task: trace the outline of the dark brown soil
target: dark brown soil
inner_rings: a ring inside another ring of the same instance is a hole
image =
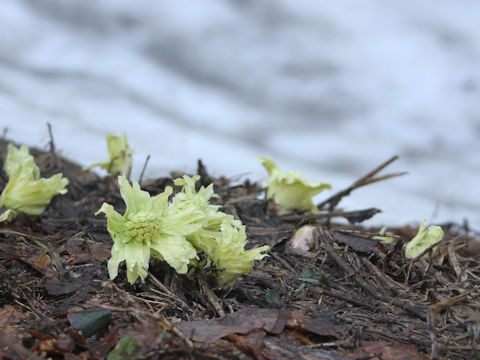
[[[260,199],[261,187],[248,181],[233,187],[228,180],[211,178],[203,166],[198,168],[204,185],[213,180],[221,209],[241,219],[246,226],[250,247],[270,245],[269,256],[259,262],[228,291],[215,289],[210,277],[211,269],[202,269],[188,276],[180,276],[160,261],[151,261],[148,276],[144,283],[128,284],[123,263],[118,278],[111,282],[106,266],[112,244],[103,215],[93,216],[103,202],[111,203],[120,213],[125,209],[115,179],[99,177],[52,153],[31,149],[44,177],[61,171],[70,181],[67,194],[55,197],[43,215],[36,218],[20,216],[12,223],[0,223],[0,359],[99,359],[139,359],[143,358],[182,359],[465,359],[480,358],[480,266],[476,254],[465,250],[480,238],[465,225],[442,224],[446,236],[435,253],[429,252],[426,259],[405,260],[401,245],[413,237],[417,230],[410,227],[387,229],[396,235],[393,245],[385,245],[372,238],[380,229],[365,228],[338,221],[345,218],[358,222],[375,214],[377,209],[345,212],[336,209],[336,199],[321,205],[330,209],[314,216],[299,214],[278,217],[271,202]],[[291,252],[286,244],[298,227],[306,223],[315,225],[315,243],[311,251],[302,253]],[[171,178],[160,178],[142,186],[154,196],[171,183]],[[4,160],[6,141],[0,141],[0,162]],[[8,180],[3,172],[0,177],[0,190]],[[131,344],[113,350],[121,339]]]

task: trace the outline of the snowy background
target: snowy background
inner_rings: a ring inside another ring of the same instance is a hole
[[[330,182],[336,192],[394,154],[401,156],[386,172],[407,170],[409,175],[359,190],[340,205],[350,210],[375,206],[384,210],[366,225],[415,223],[425,218],[432,222],[468,220],[471,226],[480,229],[480,2],[471,0],[443,1],[363,1],[321,2],[317,1],[209,0],[197,5],[189,1],[120,1],[0,0],[0,127],[8,127],[8,138],[42,148],[48,143],[47,121],[52,124],[57,148],[66,156],[87,166],[106,157],[105,134],[127,132],[130,145],[136,149],[133,175],[138,177],[146,155],[151,154],[146,177],[166,176],[171,170],[194,171],[197,158],[202,158],[211,174],[235,177],[241,175],[263,182],[267,175],[253,157],[271,155],[283,170],[299,170],[306,178]],[[319,195],[319,200],[334,193],[330,190]]]

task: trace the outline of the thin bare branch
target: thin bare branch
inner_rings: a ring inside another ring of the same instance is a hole
[[[146,158],[143,166],[142,169],[139,180],[139,185],[142,186],[143,177],[148,163],[150,159],[150,154],[148,154]]]
[[[396,155],[384,162],[368,173],[360,178],[351,185],[345,189],[338,192],[319,204],[318,203],[318,208],[321,209],[325,208],[328,204],[328,210],[331,211],[336,207],[343,197],[347,196],[354,190],[363,186],[407,174],[407,172],[402,172],[389,174],[383,176],[375,177],[378,173],[394,161],[398,159],[398,155]]]

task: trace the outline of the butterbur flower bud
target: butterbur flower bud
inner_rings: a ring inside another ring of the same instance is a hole
[[[118,267],[122,260],[126,262],[128,280],[132,285],[139,276],[143,282],[148,273],[149,261],[151,256],[166,262],[179,273],[186,274],[190,261],[197,258],[197,252],[185,237],[198,229],[197,221],[200,214],[192,208],[188,208],[172,213],[168,205],[168,198],[172,193],[172,187],[167,187],[164,192],[152,198],[148,192],[141,190],[139,185],[135,180],[131,186],[125,176],[119,176],[118,180],[122,197],[126,204],[126,212],[122,215],[116,212],[110,204],[104,203],[95,215],[104,212],[107,218],[107,228],[114,243],[111,251],[112,255],[108,263],[108,269],[111,280],[118,276]]]
[[[134,149],[130,148],[125,134],[117,135],[107,134],[106,138],[109,157],[101,162],[84,167],[84,170],[88,170],[95,167],[99,167],[107,171],[113,176],[120,175],[124,175],[128,177],[130,175],[133,159],[132,161],[132,156]]]
[[[268,250],[269,246],[263,246],[248,250],[245,250],[247,239],[244,225],[231,215],[220,211],[220,206],[211,204],[210,199],[217,196],[213,190],[213,183],[206,187],[202,187],[196,192],[195,183],[199,180],[199,176],[190,177],[186,175],[174,181],[175,185],[182,186],[181,192],[177,193],[173,199],[171,205],[172,211],[192,207],[198,210],[202,215],[198,222],[200,226],[198,230],[187,236],[187,238],[197,250],[203,251],[207,256],[207,265],[214,264],[217,269],[216,273],[219,287],[229,287],[233,285],[238,277],[249,272],[254,265],[254,261],[261,259],[267,255],[261,253]]]
[[[147,277],[150,257],[154,257],[166,262],[180,274],[188,273],[188,268],[198,265],[198,251],[203,251],[207,256],[207,265],[214,264],[217,268],[218,284],[222,287],[231,286],[239,276],[249,271],[254,266],[254,261],[262,258],[267,255],[260,253],[269,249],[267,245],[255,249],[245,250],[246,240],[245,227],[231,215],[219,211],[219,206],[210,204],[209,200],[214,196],[213,185],[195,190],[195,183],[200,178],[186,176],[175,180],[173,184],[183,187],[169,203],[168,199],[173,190],[168,186],[164,192],[152,198],[147,192],[141,190],[136,181],[131,186],[125,176],[119,176],[120,193],[126,204],[126,212],[122,215],[116,212],[110,204],[104,203],[97,213],[104,212],[107,218],[107,227],[113,242],[112,255],[107,265],[111,280],[117,276],[120,262],[126,261],[128,281],[133,284],[140,276],[142,281]]]
[[[41,178],[39,167],[35,164],[33,156],[29,154],[29,150],[27,146],[23,144],[19,149],[10,143],[7,148],[7,154],[4,165],[4,169],[7,174],[9,179],[0,197],[0,206],[4,206],[7,210],[0,215],[0,221],[12,221],[17,216],[19,212],[29,215],[34,216],[40,215],[45,209],[55,195],[67,193],[67,188],[68,180],[60,173],[48,178]]]
[[[217,274],[219,287],[228,287],[234,284],[237,278],[241,275],[248,273],[254,265],[254,261],[261,259],[268,255],[261,253],[269,250],[267,245],[247,250],[244,249],[247,242],[244,225],[239,229],[233,226],[227,221],[221,225],[221,234],[218,238],[217,246],[212,255],[212,261],[221,271]]]
[[[325,189],[331,189],[331,185],[317,181],[310,181],[306,180],[297,172],[290,171],[286,172],[281,171],[269,156],[261,158],[256,158],[264,167],[268,173],[270,179],[263,186],[267,191],[267,198],[272,198],[279,207],[278,214],[284,214],[293,209],[309,211],[313,212],[318,211],[317,207],[313,204],[312,197],[316,195]]]
[[[420,225],[419,230],[417,234],[413,239],[409,241],[405,247],[405,257],[410,259],[411,258],[415,258],[428,248],[433,245],[439,242],[443,239],[444,233],[440,226],[430,226],[426,230],[424,224],[425,220],[424,219]]]
[[[296,250],[305,251],[310,251],[314,244],[314,231],[316,227],[312,225],[304,225],[297,230],[288,242],[287,245],[288,249],[296,251]]]

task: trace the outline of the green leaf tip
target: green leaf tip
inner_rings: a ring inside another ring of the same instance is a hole
[[[268,250],[268,245],[245,251],[246,238],[245,229],[242,223],[231,215],[221,212],[219,206],[210,204],[210,199],[215,196],[212,184],[196,191],[195,184],[198,180],[198,176],[190,177],[186,175],[175,180],[174,184],[181,187],[181,191],[176,194],[169,203],[169,198],[173,191],[171,187],[167,187],[164,192],[152,198],[147,192],[143,191],[135,180],[131,185],[123,175],[118,178],[121,194],[126,204],[125,214],[121,215],[109,204],[104,203],[97,213],[104,212],[107,218],[107,228],[114,242],[112,249],[112,256],[108,263],[109,276],[113,280],[118,274],[118,267],[121,261],[126,261],[128,281],[133,284],[140,276],[142,281],[147,277],[150,257],[165,261],[179,273],[184,274],[188,272],[188,268],[197,264],[198,257],[197,252],[202,251],[207,255],[208,265],[213,264],[218,268],[218,282],[221,287],[232,285],[239,276],[249,271],[254,266],[254,261],[266,256],[260,252]]]
[[[444,233],[440,226],[431,226],[426,229],[424,225],[425,221],[424,219],[420,225],[417,235],[408,242],[405,247],[405,257],[409,259],[417,257],[419,255],[428,248],[433,245],[439,242],[443,239]]]
[[[55,195],[67,193],[68,180],[60,173],[56,174],[49,178],[41,178],[39,167],[35,164],[33,156],[29,154],[29,150],[27,146],[23,144],[19,149],[12,144],[8,144],[7,153],[4,165],[4,169],[9,179],[0,197],[0,206],[4,206],[7,210],[0,215],[0,221],[12,221],[20,212],[32,216],[36,216],[42,213]]]
[[[108,355],[106,360],[133,360],[140,359],[142,354],[142,348],[134,337],[127,335],[117,342],[116,346]]]
[[[84,170],[88,170],[95,167],[99,167],[109,172],[112,176],[121,175],[129,177],[132,166],[132,156],[135,150],[128,145],[126,134],[121,134],[115,135],[111,134],[107,134],[106,139],[108,153],[109,157],[100,162],[84,167]]]
[[[279,214],[285,214],[290,210],[295,209],[314,212],[318,211],[317,207],[313,204],[312,198],[325,189],[332,189],[330,184],[317,181],[310,181],[305,179],[297,172],[290,171],[286,172],[280,170],[278,166],[273,161],[269,155],[265,157],[256,159],[265,169],[269,175],[269,179],[262,187],[267,189],[267,198],[272,198],[279,208]]]

